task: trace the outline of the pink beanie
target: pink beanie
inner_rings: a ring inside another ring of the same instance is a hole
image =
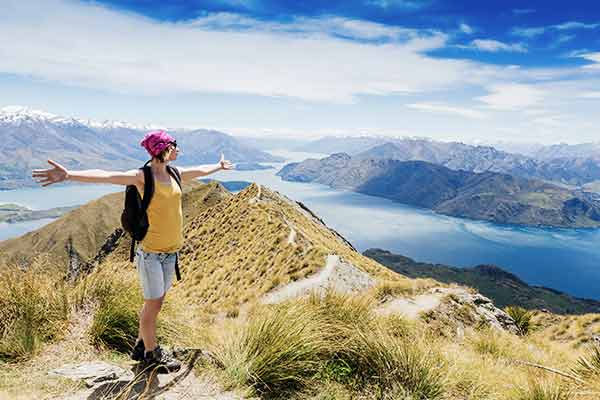
[[[158,131],[147,132],[140,144],[140,145],[144,147],[151,156],[156,157],[166,148],[172,143],[175,143],[175,139],[169,135],[166,131],[162,130],[156,130]]]

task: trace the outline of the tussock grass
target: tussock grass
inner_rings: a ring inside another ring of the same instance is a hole
[[[69,302],[67,296],[67,289],[64,282],[64,274],[60,274],[60,269],[50,262],[48,258],[40,256],[31,263],[26,271],[14,266],[0,266],[0,358],[7,360],[22,360],[32,357],[44,343],[60,338],[67,324],[69,313]]]
[[[320,363],[327,351],[328,343],[322,332],[328,332],[326,320],[310,313],[306,304],[298,303],[264,308],[250,317],[248,323],[225,337],[223,342],[215,348],[215,356],[223,366],[231,387],[248,386],[260,393],[279,393],[305,386],[309,380],[319,369]]]
[[[434,286],[440,286],[440,283],[430,279],[408,279],[404,279],[394,280],[393,281],[387,280],[382,281],[372,289],[373,295],[378,301],[383,302],[395,297],[406,296],[412,296],[417,295]]]
[[[514,320],[518,330],[518,334],[522,336],[528,335],[530,333],[535,329],[535,325],[533,322],[533,313],[521,307],[517,306],[509,306],[504,309],[507,314]]]
[[[542,334],[555,342],[567,343],[575,347],[584,347],[591,342],[593,336],[600,335],[600,314],[568,315],[564,316],[545,313],[538,313],[534,316],[533,320],[537,325]]]
[[[556,381],[544,380],[534,380],[525,388],[518,389],[516,396],[515,395],[516,400],[568,400],[576,398],[574,397],[572,389]]]
[[[600,379],[600,345],[597,344],[590,346],[589,350],[577,360],[577,365],[574,369],[574,372],[583,377],[587,379]]]
[[[122,262],[110,262],[104,264],[89,275],[78,282],[72,293],[73,302],[76,307],[92,306],[95,310],[92,324],[89,330],[90,341],[95,345],[125,353],[129,352],[135,343],[138,334],[139,322],[139,313],[143,304],[143,298],[136,274],[130,263]],[[164,302],[157,321],[157,340],[164,343],[191,346],[196,346],[207,337],[203,329],[193,329],[193,324],[198,321],[198,315],[191,315],[181,296],[174,296],[172,288],[168,293]]]
[[[92,324],[89,331],[90,340],[94,345],[101,346],[123,352],[129,351],[133,346],[137,337],[139,322],[139,311],[143,301],[137,280],[129,264],[125,265],[117,263],[113,264],[106,264],[101,268],[97,269],[79,282],[73,293],[74,303],[78,308],[88,303],[94,305],[95,311]]]
[[[354,369],[354,374],[361,383],[368,384],[379,388],[383,391],[390,390],[396,391],[400,388],[415,399],[438,399],[444,392],[443,369],[442,359],[425,349],[424,345],[414,340],[398,339],[390,337],[384,330],[378,330],[367,332],[359,329],[338,356]]]
[[[336,294],[330,291],[322,295],[314,294],[304,299],[287,302],[279,305],[258,307],[250,314],[249,319],[217,346],[215,353],[223,368],[228,384],[233,387],[248,386],[260,394],[279,395],[303,389],[323,381],[329,381],[364,392],[403,393],[415,399],[439,399],[443,392],[443,369],[440,358],[425,349],[425,345],[414,338],[403,339],[386,332],[379,319],[372,313],[373,299],[369,297],[353,297]]]

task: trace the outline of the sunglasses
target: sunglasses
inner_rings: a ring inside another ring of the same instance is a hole
[[[176,140],[172,140],[174,141],[166,142],[162,141],[158,143],[163,143],[168,145],[172,145],[173,147],[177,148],[177,144]]]

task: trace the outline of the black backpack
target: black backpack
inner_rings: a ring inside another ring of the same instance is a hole
[[[129,260],[133,263],[136,243],[144,239],[149,227],[149,223],[147,214],[147,210],[154,192],[154,181],[152,171],[148,160],[141,169],[143,170],[145,180],[143,200],[141,197],[135,185],[129,185],[126,187],[124,208],[121,217],[121,223],[124,230],[129,233],[132,238]],[[181,190],[181,178],[179,172],[176,168],[167,165],[167,172],[175,179]],[[177,279],[181,281],[181,277],[178,264],[178,258],[176,255],[175,270]]]

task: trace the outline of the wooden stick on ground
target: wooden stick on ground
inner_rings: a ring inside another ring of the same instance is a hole
[[[583,384],[586,382],[584,380],[576,376],[553,368],[547,367],[542,365],[529,362],[520,360],[511,360],[514,362],[520,364],[537,368],[545,370],[562,376],[576,381]]]

